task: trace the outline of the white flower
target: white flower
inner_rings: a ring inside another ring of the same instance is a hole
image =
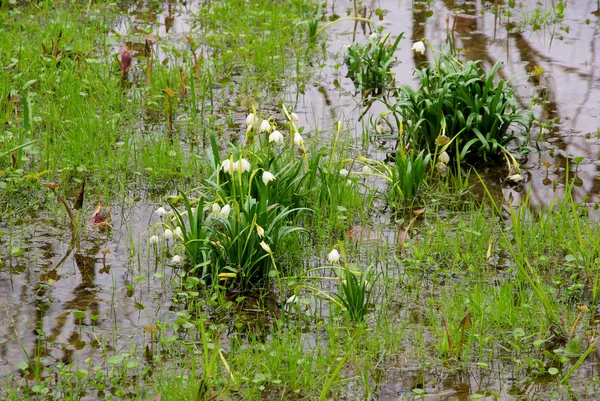
[[[260,246],[268,253],[270,254],[272,252],[270,246],[266,243],[263,241],[261,243],[260,241]]]
[[[174,234],[177,235],[178,238],[183,238],[183,234],[182,230],[179,226],[174,229]]]
[[[438,171],[439,172],[441,177],[446,177],[448,170],[448,166],[444,163],[440,161],[440,162],[437,163],[435,167]]]
[[[167,211],[162,207],[160,207],[156,209],[154,213],[155,214],[160,218],[161,218],[167,215]]]
[[[251,169],[251,165],[249,161],[243,158],[238,161],[238,168],[242,173],[246,171],[250,171]]]
[[[421,54],[425,54],[425,46],[422,40],[414,43],[411,49],[412,50],[416,52]]]
[[[349,174],[348,170],[344,169],[341,169],[339,173],[342,177],[347,177]]]
[[[181,263],[182,261],[182,260],[181,256],[177,255],[174,255],[171,260],[171,263],[176,265]]]
[[[230,205],[228,204],[224,206],[223,207],[220,211],[220,215],[221,214],[226,217],[228,217],[230,213],[231,209]]]
[[[216,203],[215,202],[212,206],[212,212],[215,214],[219,214],[217,213],[221,212],[221,207]]]
[[[164,238],[167,240],[169,240],[173,239],[173,231],[169,229],[165,229],[164,234]]]
[[[271,126],[269,122],[266,120],[262,120],[262,121],[259,128],[260,132],[268,132],[271,130]]]
[[[262,177],[263,183],[266,185],[271,181],[276,179],[276,177],[271,173],[267,171],[264,171]]]
[[[328,255],[328,261],[331,263],[336,263],[340,261],[340,257],[341,257],[340,253],[334,248]]]
[[[303,137],[297,132],[296,131],[294,138],[294,142],[296,145],[300,145],[304,143]]]
[[[260,238],[261,236],[261,239],[264,235],[264,230],[261,226],[257,225],[256,228],[257,232]]]
[[[375,42],[379,40],[379,36],[377,32],[374,32],[370,34],[369,39],[370,41],[374,41]]]
[[[250,113],[246,118],[246,125],[251,126],[257,123],[257,119],[253,113]]]
[[[353,181],[349,179],[346,180],[346,185],[350,186],[351,185],[353,184]]]
[[[382,124],[377,124],[375,128],[377,134],[381,135],[381,134],[385,133],[386,129],[384,125]]]
[[[159,238],[155,235],[152,235],[149,239],[150,244],[157,244],[159,242]]]
[[[364,174],[370,174],[372,173],[372,169],[369,166],[365,165],[364,167],[363,165],[362,172]]]
[[[300,122],[300,118],[299,117],[296,113],[293,112],[289,115],[291,116],[291,120],[295,122]]]
[[[447,152],[442,152],[444,153],[440,154],[439,159],[442,163],[447,164],[450,160],[450,158]]]
[[[293,304],[298,303],[299,299],[296,295],[293,295],[286,300],[286,304]]]
[[[222,162],[221,167],[224,172],[229,172],[227,173],[232,174],[236,167],[234,162],[233,164],[230,159],[227,159]]]
[[[274,130],[269,136],[269,142],[276,142],[276,143],[282,140],[283,140],[284,137],[283,137],[282,133],[277,130]]]
[[[514,182],[518,183],[519,182],[523,181],[523,178],[521,174],[514,174],[509,176],[508,175],[508,180]]]

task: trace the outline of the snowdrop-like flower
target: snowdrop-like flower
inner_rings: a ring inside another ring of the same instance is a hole
[[[165,229],[164,234],[164,238],[167,240],[169,240],[173,239],[173,231],[169,229]]]
[[[174,255],[171,260],[171,263],[177,265],[181,263],[182,261],[182,260],[181,256],[178,255]]]
[[[260,132],[268,132],[271,130],[271,126],[269,122],[266,120],[262,120],[262,121],[259,128]]]
[[[372,169],[368,166],[366,165],[364,166],[363,166],[362,170],[361,170],[363,174],[370,174],[372,173]]]
[[[292,121],[295,122],[300,122],[300,118],[299,117],[296,113],[292,112],[290,115]]]
[[[219,214],[217,213],[221,212],[221,207],[216,203],[215,202],[212,206],[212,212],[215,214]]]
[[[271,181],[276,179],[276,177],[271,173],[267,171],[264,171],[262,177],[263,183],[266,185]]]
[[[158,244],[159,240],[159,239],[156,235],[152,235],[149,239],[150,244]]]
[[[375,42],[379,40],[379,36],[377,32],[374,32],[370,34],[369,39],[370,40]]]
[[[439,172],[441,177],[445,177],[447,174],[448,170],[448,166],[444,163],[440,161],[440,162],[437,163],[435,167],[438,171]]]
[[[250,113],[246,118],[246,125],[251,126],[257,123],[257,119],[253,113]]]
[[[261,239],[264,235],[264,230],[261,226],[257,225],[256,228],[257,232],[260,238],[261,236]]]
[[[341,169],[339,173],[342,177],[347,177],[349,175],[349,171],[345,169]]]
[[[179,238],[183,238],[183,234],[182,230],[179,226],[174,229],[174,234]]]
[[[275,143],[282,141],[283,139],[284,138],[282,133],[277,130],[274,130],[269,136],[269,142],[277,142]]]
[[[160,207],[156,209],[154,213],[155,214],[160,218],[161,218],[167,215],[167,211],[162,207]]]
[[[447,152],[442,152],[444,153],[440,154],[439,159],[442,163],[447,164],[450,160],[450,158]]]
[[[298,303],[299,299],[296,295],[293,295],[286,300],[286,304],[294,304]]]
[[[297,145],[302,145],[304,142],[303,137],[297,132],[296,131],[294,138],[294,143]]]
[[[384,125],[382,124],[377,124],[375,128],[377,134],[381,135],[381,134],[385,133],[386,130]]]
[[[334,248],[328,255],[328,261],[331,263],[336,263],[340,261],[341,256],[339,252]]]
[[[238,161],[238,168],[242,173],[246,171],[250,171],[251,169],[251,165],[249,161],[243,158]]]
[[[229,159],[227,159],[223,161],[221,165],[221,169],[225,172],[232,174],[236,167],[235,168],[235,163],[231,163],[233,162]]]
[[[517,183],[523,181],[523,178],[521,174],[514,174],[509,176],[508,175],[508,180]]]
[[[425,54],[425,46],[422,40],[414,43],[411,49],[412,50],[416,52],[421,54]]]
[[[260,241],[260,245],[268,254],[272,253],[271,249],[269,245],[263,241],[261,243]]]
[[[220,211],[220,215],[221,214],[226,217],[228,217],[230,213],[231,209],[230,205],[228,204],[224,206],[223,207]]]
[[[346,185],[349,186],[353,184],[353,181],[349,179],[346,180]]]

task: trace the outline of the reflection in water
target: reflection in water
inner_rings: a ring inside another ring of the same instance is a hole
[[[556,196],[561,196],[567,184],[575,182],[574,195],[578,201],[600,202],[600,180],[596,179],[600,172],[600,77],[600,47],[598,43],[600,23],[597,18],[585,21],[598,10],[597,0],[586,0],[567,3],[563,17],[557,14],[550,1],[519,4],[511,8],[508,2],[466,2],[449,0],[397,2],[383,0],[376,3],[377,8],[386,10],[385,19],[375,21],[394,37],[404,31],[410,31],[410,41],[401,41],[397,54],[400,63],[393,68],[398,83],[407,83],[412,75],[411,69],[432,56],[430,52],[425,56],[409,51],[413,42],[427,37],[436,49],[451,36],[463,59],[481,60],[487,68],[502,60],[505,66],[499,71],[501,77],[517,84],[522,106],[532,109],[541,123],[533,128],[530,151],[523,166],[527,171],[523,175],[529,179],[519,188],[505,187],[506,170],[503,179],[497,180],[495,192],[520,203],[521,194],[530,192],[530,204],[535,209],[546,206]],[[344,115],[353,121],[359,115],[355,109],[351,81],[338,78],[334,87],[333,82],[321,82],[321,93],[338,93],[338,99],[320,100],[317,91],[309,90],[299,102],[309,116],[318,114],[319,118],[311,120],[322,131],[327,132],[331,123],[320,115],[329,116],[332,110],[344,106]],[[329,28],[338,35],[331,35],[328,44],[329,51],[340,56],[330,58],[331,67],[342,58],[349,41],[347,32],[352,32],[353,23],[340,23]],[[580,156],[585,158],[578,168],[576,179],[574,172],[574,159]],[[383,110],[375,107],[369,113],[375,116]],[[363,127],[357,125],[355,136],[360,137]],[[544,162],[553,166],[548,175]],[[545,17],[535,21],[536,11]]]
[[[43,368],[54,365],[59,361],[66,364],[77,362],[112,349],[128,349],[143,332],[143,326],[155,321],[162,321],[169,312],[158,305],[159,300],[156,285],[162,284],[148,282],[135,291],[136,304],[121,290],[132,281],[132,276],[147,275],[144,271],[151,268],[142,251],[139,268],[129,268],[129,245],[139,248],[139,242],[145,243],[147,237],[139,237],[147,228],[155,206],[148,205],[136,206],[134,215],[127,207],[115,214],[115,238],[106,238],[95,232],[86,233],[82,239],[82,249],[67,249],[68,240],[64,235],[56,233],[48,234],[49,227],[42,225],[21,226],[16,227],[27,242],[26,252],[21,259],[29,261],[20,274],[15,272],[14,261],[9,260],[5,268],[0,269],[0,291],[11,295],[0,298],[0,377],[18,372],[18,362],[29,360],[43,372]],[[84,312],[84,317],[74,316],[74,312]],[[138,308],[142,303],[147,309],[141,312]]]

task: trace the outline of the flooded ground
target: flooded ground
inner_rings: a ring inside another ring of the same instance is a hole
[[[493,176],[491,184],[500,196],[518,201],[523,194],[530,193],[534,208],[543,207],[564,191],[567,163],[573,168],[575,157],[584,157],[575,174],[570,172],[569,179],[576,179],[575,198],[591,203],[600,201],[600,34],[599,3],[594,0],[577,0],[567,3],[525,1],[517,4],[497,2],[380,0],[362,3],[359,11],[394,36],[405,33],[397,52],[399,62],[393,69],[398,83],[414,82],[412,68],[425,60],[410,50],[412,43],[427,37],[435,49],[451,35],[464,58],[479,60],[488,68],[498,61],[506,63],[501,74],[507,78],[515,75],[523,105],[531,108],[541,121],[552,123],[534,129],[530,151],[523,165],[525,181],[519,188],[504,186],[501,174]],[[39,357],[44,366],[83,360],[109,350],[116,353],[128,350],[136,343],[145,344],[149,339],[143,328],[157,321],[166,322],[175,320],[172,288],[175,272],[172,268],[156,269],[153,251],[146,243],[157,217],[152,214],[159,200],[142,196],[140,200],[123,202],[126,206],[113,205],[113,231],[108,235],[91,231],[78,250],[69,250],[69,236],[56,226],[56,217],[39,213],[24,220],[0,222],[0,229],[16,233],[13,245],[23,252],[0,260],[0,320],[0,377],[17,373],[19,361]],[[546,383],[520,379],[511,375],[510,362],[451,373],[438,367],[415,372],[414,361],[403,359],[371,373],[376,386],[372,398],[382,400],[411,399],[424,391],[431,400],[470,400],[473,395],[492,400],[496,392],[503,399],[533,399]],[[373,27],[361,23],[341,22],[326,29],[325,35],[328,39],[322,67],[305,89],[290,84],[284,89],[285,96],[308,126],[306,135],[331,135],[333,121],[342,120],[351,126],[351,132],[358,138],[371,127],[357,122],[363,110],[344,65],[345,50],[354,40],[362,41],[372,33]],[[187,45],[183,35],[197,27],[193,16],[202,2],[131,2],[115,20],[115,30],[125,36],[133,48],[149,34],[182,51]],[[323,18],[328,21],[347,16],[353,6],[353,1],[328,1]],[[595,354],[575,373],[581,383],[597,380],[600,368]],[[362,392],[349,387],[347,399],[356,399]],[[382,110],[374,106],[369,113],[375,115]],[[237,112],[241,126],[245,111]],[[169,58],[159,51],[159,59]],[[579,394],[587,394],[583,384]]]
[[[505,63],[500,75],[518,85],[523,106],[532,109],[539,120],[552,123],[546,128],[533,128],[531,150],[524,164],[526,182],[519,190],[502,189],[498,177],[494,177],[497,191],[503,190],[505,199],[512,195],[518,204],[521,195],[530,191],[532,205],[542,207],[564,190],[566,163],[573,169],[575,157],[584,157],[577,170],[577,186],[574,193],[578,200],[600,202],[600,117],[600,26],[597,1],[570,1],[564,8],[563,16],[551,2],[521,2],[511,7],[503,2],[439,1],[377,1],[365,2],[360,15],[373,19],[376,27],[381,26],[394,37],[405,32],[396,53],[400,63],[393,68],[398,83],[414,82],[412,69],[426,59],[410,50],[413,42],[426,38],[430,40],[435,50],[444,43],[450,34],[464,59],[481,60],[488,70],[498,61]],[[347,77],[344,62],[345,50],[352,42],[353,37],[362,42],[375,30],[367,25],[346,21],[329,27],[326,65],[313,88],[309,88],[299,101],[307,120],[324,131],[331,130],[332,121],[346,118],[355,123],[363,111],[351,80]],[[352,1],[328,3],[326,19],[344,18],[352,7]],[[359,123],[354,127],[355,135],[360,138],[363,128]],[[536,66],[541,74],[533,77]],[[383,110],[372,109],[373,114]],[[551,164],[547,169],[543,162]]]

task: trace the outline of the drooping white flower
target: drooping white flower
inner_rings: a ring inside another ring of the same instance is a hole
[[[271,126],[269,122],[266,120],[262,120],[262,121],[259,128],[260,132],[268,132],[271,130]]]
[[[179,238],[183,238],[183,234],[182,230],[179,226],[174,229],[174,234]]]
[[[276,179],[276,177],[271,173],[267,171],[264,171],[262,177],[263,183],[266,185],[271,181]]]
[[[165,229],[164,234],[164,238],[167,240],[169,240],[173,239],[173,231],[169,229]]]
[[[440,161],[440,162],[437,163],[435,167],[438,171],[441,177],[446,177],[446,176],[448,172],[448,166],[444,163]]]
[[[415,42],[411,48],[411,50],[421,54],[425,54],[425,46],[422,40],[417,42]]]
[[[442,152],[444,153],[440,154],[439,159],[442,163],[447,164],[450,160],[450,158],[447,152]]]
[[[508,175],[508,180],[514,182],[518,183],[519,182],[523,181],[523,176],[520,174],[514,174],[509,176]]]
[[[341,256],[339,252],[334,248],[328,255],[328,261],[331,263],[336,263],[340,261]]]
[[[349,186],[353,184],[353,181],[349,179],[346,180],[346,185]]]
[[[296,122],[300,122],[300,118],[299,117],[296,113],[292,112],[290,115],[292,121]]]
[[[284,138],[282,133],[277,130],[274,130],[269,136],[269,142],[277,142],[275,143],[282,141],[283,139]]]
[[[154,235],[152,235],[149,239],[149,243],[152,244],[158,244],[159,240],[158,236]]]
[[[294,138],[294,143],[297,145],[302,145],[304,142],[303,137],[299,134],[301,133],[296,132]]]
[[[155,214],[160,218],[161,218],[167,215],[167,211],[162,207],[160,207],[156,209],[154,213]]]
[[[385,133],[386,129],[384,125],[382,124],[377,124],[375,128],[377,134],[381,135],[381,134]]]
[[[243,158],[238,161],[238,167],[239,171],[243,173],[243,172],[250,171],[251,169],[251,165],[249,161]]]
[[[270,246],[266,243],[264,242],[266,241],[262,241],[261,243],[260,241],[260,245],[268,254],[272,253]]]
[[[236,167],[235,168],[235,163],[231,163],[233,162],[229,159],[225,159],[221,164],[221,167],[223,171],[228,173],[231,174],[232,174]]]
[[[349,175],[349,171],[345,169],[341,169],[339,173],[342,177],[347,177]]]
[[[361,170],[363,174],[370,174],[372,173],[372,169],[368,166],[366,165],[364,166],[363,166],[362,170]]]
[[[296,295],[293,295],[286,300],[286,304],[294,304],[298,303],[299,299]]]
[[[171,260],[171,263],[175,265],[181,264],[182,260],[181,256],[177,255],[174,255]]]
[[[246,125],[251,126],[257,123],[257,119],[253,113],[249,113],[246,118]]]
[[[226,217],[228,217],[230,213],[231,209],[230,205],[228,204],[224,206],[223,207],[220,211],[220,215],[221,214]]]
[[[257,232],[260,238],[261,236],[261,239],[264,235],[264,230],[261,226],[257,225],[256,228]]]
[[[217,213],[221,212],[221,207],[216,203],[215,202],[212,206],[212,212],[215,214],[219,214]]]

